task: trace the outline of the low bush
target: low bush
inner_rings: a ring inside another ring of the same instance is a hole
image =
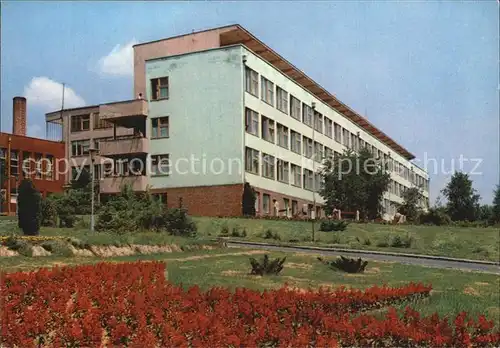
[[[364,261],[360,258],[356,259],[348,258],[341,256],[339,258],[333,261],[327,261],[318,256],[319,261],[327,265],[333,269],[337,270],[341,270],[348,273],[363,273],[369,261]]]
[[[229,230],[228,226],[224,224],[221,228],[219,235],[219,237],[229,237]]]
[[[51,199],[46,198],[41,201],[41,225],[47,227],[56,227],[57,225],[57,208],[55,202]]]
[[[276,232],[274,232],[270,229],[267,229],[264,234],[263,238],[266,239],[281,240],[281,239],[280,235]]]
[[[286,262],[286,257],[282,258],[284,259],[277,258],[271,261],[270,260],[267,254],[263,256],[262,261],[259,261],[254,258],[249,259],[252,268],[251,272],[252,275],[278,275],[282,270],[284,266],[285,260]]]
[[[73,254],[69,246],[65,241],[59,240],[49,240],[41,243],[42,248],[43,248],[48,251],[52,254],[58,256],[68,257],[73,256]]]
[[[326,232],[337,231],[344,231],[348,225],[348,223],[344,220],[322,220],[320,224],[320,231]]]
[[[391,243],[390,245],[391,247],[400,248],[410,248],[413,242],[413,238],[410,236],[409,235],[405,236],[396,235],[391,239]]]
[[[26,240],[14,237],[15,236],[10,236],[5,240],[4,245],[9,249],[17,252],[21,255],[26,256],[32,256],[32,245]]]
[[[77,249],[90,249],[90,244],[86,242],[84,242],[79,239],[71,237],[68,237],[66,241],[70,244]]]
[[[427,224],[440,226],[443,225],[447,225],[451,224],[451,220],[450,216],[440,209],[436,208],[430,208],[429,211],[420,215],[419,222],[422,224]]]
[[[378,241],[377,240],[376,246],[379,247],[384,248],[389,246],[389,240],[386,238],[383,239]]]

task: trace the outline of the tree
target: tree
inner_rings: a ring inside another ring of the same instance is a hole
[[[493,220],[493,206],[491,206],[486,204],[484,205],[479,205],[477,208],[477,214],[476,218],[480,221],[489,222]]]
[[[418,187],[413,187],[404,191],[402,196],[404,200],[403,204],[399,207],[398,212],[406,216],[406,218],[409,222],[413,222],[417,220],[422,210],[419,204],[420,199],[421,195],[421,189]]]
[[[90,184],[92,180],[91,176],[89,172],[86,168],[82,168],[82,170],[79,176],[75,179],[71,181],[71,185],[73,189],[90,189],[89,183]]]
[[[21,181],[18,190],[18,222],[20,227],[25,235],[38,235],[41,221],[41,195],[36,189],[31,180],[26,178]]]
[[[500,222],[500,185],[497,185],[495,192],[494,190],[494,195],[492,211],[492,218],[493,222],[498,223]]]
[[[325,211],[331,215],[334,209],[352,212],[359,210],[361,218],[375,219],[380,216],[383,209],[381,204],[383,193],[387,190],[390,180],[390,175],[386,172],[380,159],[375,159],[371,153],[367,149],[363,149],[357,154],[350,150],[347,150],[337,158],[325,160],[324,167],[321,172],[323,183],[319,193],[325,199]]]
[[[256,195],[254,190],[248,182],[244,183],[244,188],[242,198],[242,214],[245,216],[255,216],[256,214],[255,203],[256,199]]]
[[[472,186],[472,182],[467,173],[457,172],[451,177],[450,181],[442,191],[443,194],[447,199],[446,211],[453,221],[475,221],[477,217],[477,209],[480,197]]]

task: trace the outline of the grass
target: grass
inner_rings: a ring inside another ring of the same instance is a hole
[[[433,255],[493,261],[500,261],[500,231],[495,228],[481,228],[446,226],[387,225],[367,223],[350,223],[346,230],[341,232],[319,232],[319,223],[315,224],[315,242],[311,243],[312,227],[311,222],[234,218],[224,218],[194,217],[198,227],[198,236],[194,238],[184,238],[172,236],[168,234],[151,232],[118,234],[97,232],[90,234],[88,217],[84,217],[74,229],[49,228],[43,227],[40,235],[53,236],[67,236],[74,237],[91,244],[100,245],[149,244],[147,245],[176,244],[181,245],[206,243],[220,235],[222,230],[227,228],[229,237],[235,229],[241,233],[244,229],[247,235],[243,240],[287,244],[330,246],[368,250],[390,251]],[[0,221],[0,235],[6,235],[12,233],[20,233],[15,219],[3,217]],[[412,242],[409,248],[390,246],[396,237],[404,239],[411,238]],[[264,238],[268,231],[267,235],[279,236],[279,238]]]
[[[275,253],[270,253],[271,258],[287,256],[284,269],[279,276],[258,277],[249,275],[250,267],[248,259],[252,251],[235,249],[226,249],[222,250],[200,251],[181,253],[116,257],[105,260],[111,262],[120,262],[138,260],[161,260],[167,263],[168,281],[188,287],[197,285],[204,289],[219,286],[231,288],[244,287],[260,290],[281,287],[286,283],[290,286],[301,288],[319,288],[320,286],[365,288],[375,285],[401,286],[411,281],[429,283],[433,284],[433,291],[430,298],[422,301],[400,304],[399,308],[404,308],[408,304],[424,314],[438,313],[443,316],[451,317],[464,310],[474,315],[483,313],[500,324],[500,297],[499,293],[500,279],[497,275],[430,268],[392,263],[375,262],[369,261],[365,274],[349,274],[332,270],[318,261],[314,255]],[[20,257],[0,258],[0,268],[10,271],[24,271],[36,269],[43,266],[69,265],[100,262],[100,258],[66,258],[53,256],[40,258]],[[259,258],[263,255],[252,255]]]
[[[230,234],[233,228],[245,229],[247,233],[245,240],[273,243],[332,246],[369,250],[389,251],[435,255],[462,258],[496,261],[500,261],[500,231],[496,228],[475,228],[447,226],[399,225],[386,225],[370,223],[350,223],[346,230],[341,232],[319,232],[319,223],[316,223],[315,243],[311,243],[312,227],[311,222],[271,220],[255,219],[195,217],[200,236],[217,237],[223,227],[227,227]],[[401,248],[391,247],[391,241],[397,236],[402,238],[411,237],[413,242],[409,248]],[[263,238],[268,229],[279,235],[280,240]]]
[[[121,234],[102,232],[96,232],[92,233],[87,225],[87,221],[88,217],[83,217],[75,226],[75,228],[64,228],[42,227],[40,231],[40,236],[52,236],[73,237],[91,245],[112,245],[119,246],[131,244],[154,245],[176,244],[180,246],[196,244],[207,244],[213,241],[202,235],[195,238],[189,238],[174,236],[167,233],[148,232],[134,233],[125,233]],[[0,236],[11,235],[9,234],[21,235],[22,233],[17,225],[17,220],[11,218],[0,220]]]

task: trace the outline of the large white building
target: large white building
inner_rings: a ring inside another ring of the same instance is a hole
[[[123,182],[133,183],[139,191],[149,185],[155,193],[168,195],[169,204],[174,205],[181,196],[184,204],[194,215],[240,215],[243,184],[249,182],[259,194],[256,206],[258,214],[283,215],[314,211],[321,215],[323,201],[317,192],[320,184],[318,171],[324,158],[351,148],[356,151],[365,147],[388,162],[391,173],[390,189],[383,197],[387,217],[393,215],[405,189],[417,185],[423,187],[422,204],[427,207],[429,182],[427,173],[412,163],[413,155],[294,66],[238,25],[234,25],[138,45],[134,47],[135,76],[134,93],[145,98],[141,100],[93,106],[92,120],[101,119],[112,125],[105,136],[107,145],[101,146],[103,158],[116,158],[138,154],[151,160],[152,168],[132,177],[127,173],[103,179],[102,192],[115,192]],[[47,114],[47,119],[53,122],[61,114],[62,123],[90,109],[82,108]],[[94,141],[93,126],[89,123],[88,128],[74,133],[67,131],[68,150],[73,137]],[[159,170],[158,162],[165,159],[169,161],[169,173]],[[140,142],[131,143],[130,134],[140,134]],[[127,133],[123,128],[136,129]]]

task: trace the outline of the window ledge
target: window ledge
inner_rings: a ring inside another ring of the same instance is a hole
[[[153,137],[149,138],[152,140],[161,139],[167,139],[170,137],[168,136],[161,136],[163,137],[157,136],[159,137]]]
[[[264,103],[274,108],[275,106],[271,103],[263,99],[261,99]]]
[[[149,176],[154,177],[167,177],[171,175],[169,174],[152,174]]]
[[[162,101],[169,100],[169,97],[167,97],[165,98],[152,99],[149,101],[153,102]]]
[[[278,144],[279,147],[289,150],[289,147]]]

